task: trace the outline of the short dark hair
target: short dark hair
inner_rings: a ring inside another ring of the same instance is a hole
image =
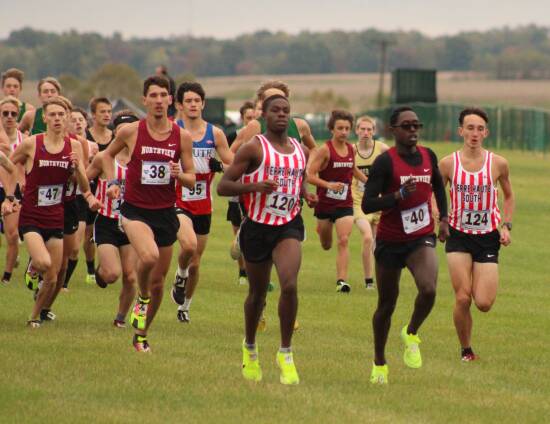
[[[468,115],[476,115],[482,118],[485,122],[487,124],[489,123],[489,119],[488,115],[483,109],[476,107],[469,107],[462,110],[459,116],[459,125],[462,126],[464,122],[464,118]]]
[[[328,129],[332,131],[337,120],[347,120],[350,124],[350,126],[353,126],[354,119],[353,115],[349,112],[344,110],[332,110],[331,115],[327,124]]]
[[[254,110],[255,108],[255,106],[253,102],[251,101],[247,101],[240,107],[239,111],[241,118],[244,117],[245,112],[250,109]]]
[[[99,103],[107,104],[112,107],[112,105],[108,98],[104,97],[95,97],[91,99],[89,106],[92,113],[93,115],[96,111],[97,107]]]
[[[185,92],[193,92],[199,95],[204,103],[205,97],[205,93],[204,89],[200,83],[196,82],[184,82],[178,86],[176,97],[176,102],[183,103],[183,99]]]
[[[170,84],[167,78],[163,77],[164,76],[153,75],[145,79],[143,86],[143,95],[146,96],[150,87],[151,86],[155,85],[166,89],[170,94]]]
[[[88,121],[88,115],[84,109],[80,107],[73,107],[72,112],[80,113],[84,118],[86,121],[87,123]]]
[[[400,106],[402,107],[398,107],[393,110],[390,116],[390,126],[394,126],[397,122],[400,114],[407,111],[411,111],[414,112],[414,110],[409,106]]]
[[[286,102],[290,104],[290,103],[287,97],[283,95],[278,94],[274,94],[274,95],[267,97],[262,103],[262,113],[266,112],[269,106],[274,100],[281,99],[285,100]]]

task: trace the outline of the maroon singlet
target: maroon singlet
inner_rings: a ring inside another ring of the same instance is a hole
[[[31,171],[26,174],[26,184],[19,221],[19,227],[30,226],[46,229],[64,229],[64,197],[65,187],[73,171],[71,164],[70,157],[72,150],[69,137],[64,138],[64,145],[61,152],[54,154],[47,152],[44,142],[44,134],[37,134],[36,139],[34,160]]]
[[[180,140],[180,129],[176,124],[172,124],[172,131],[166,140],[159,141],[152,138],[148,131],[145,118],[139,122],[136,143],[127,169],[124,201],[134,206],[146,209],[163,209],[173,207],[176,200],[175,180],[170,177],[169,161],[179,162],[181,149]]]
[[[392,242],[403,242],[416,239],[434,232],[434,223],[431,211],[431,200],[433,192],[431,182],[433,172],[431,159],[428,150],[420,145],[416,147],[422,157],[422,162],[416,166],[409,165],[400,157],[395,147],[390,148],[387,152],[392,162],[393,172],[392,180],[387,190],[382,195],[392,193],[398,190],[405,181],[411,178],[417,182],[416,190],[407,198],[399,201],[395,207],[382,211],[381,217],[377,232],[377,239]]]
[[[351,191],[351,185],[353,174],[353,169],[355,161],[353,148],[351,144],[346,143],[348,151],[347,156],[340,156],[336,151],[330,139],[326,144],[328,146],[330,156],[329,161],[325,169],[319,172],[319,177],[328,182],[340,182],[345,184],[344,189],[337,192],[323,188],[317,186],[317,193],[319,201],[315,209],[316,212],[324,212],[329,213],[339,208],[349,208],[353,207],[353,201]]]

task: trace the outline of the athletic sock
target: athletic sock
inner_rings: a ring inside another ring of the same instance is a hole
[[[280,347],[279,350],[280,353],[291,353],[292,351],[291,347],[283,348],[285,347]]]
[[[249,344],[245,342],[244,345],[247,350],[251,352],[253,352],[256,350],[256,346],[255,342],[254,344]]]
[[[90,261],[86,260],[87,268],[87,272],[89,275],[94,274],[95,264],[95,260],[93,259]]]
[[[78,259],[74,260],[69,258],[68,261],[67,269],[64,283],[63,287],[66,288],[68,287],[68,284],[73,273],[77,265]]]
[[[188,298],[186,297],[183,305],[181,305],[181,310],[185,310],[188,311],[190,307],[192,300],[192,298]]]
[[[10,281],[12,273],[10,272],[5,271],[3,275],[3,276],[2,280],[7,282]]]
[[[365,284],[368,285],[374,284],[373,278],[365,278]]]
[[[247,275],[246,270],[244,269],[240,269],[239,272],[239,277],[245,277],[246,279]]]
[[[185,278],[184,279],[188,277],[188,271],[189,267],[183,269],[178,265],[177,275],[181,278]]]
[[[117,313],[115,320],[121,322],[125,322],[125,315],[120,313]]]
[[[462,357],[466,355],[473,355],[473,351],[470,346],[465,348],[461,348],[461,355]]]

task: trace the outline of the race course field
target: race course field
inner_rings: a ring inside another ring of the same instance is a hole
[[[403,272],[400,295],[387,348],[390,374],[388,387],[372,386],[369,382],[373,351],[371,320],[376,302],[376,292],[363,289],[358,232],[355,228],[351,242],[350,295],[335,292],[335,251],[322,251],[316,235],[312,211],[306,208],[303,214],[307,229],[299,286],[299,329],[293,340],[295,359],[302,383],[296,387],[281,386],[275,360],[279,337],[276,305],[278,289],[268,295],[266,331],[257,337],[264,378],[260,384],[247,383],[241,376],[240,367],[243,332],[243,303],[247,287],[237,285],[237,267],[228,254],[232,231],[225,219],[227,201],[216,197],[211,235],[201,269],[201,279],[191,309],[191,323],[187,326],[176,321],[176,308],[168,295],[176,264],[174,259],[166,287],[164,302],[149,334],[153,354],[136,354],[131,344],[132,329],[115,329],[111,324],[115,314],[120,282],[103,290],[84,283],[85,264],[82,256],[67,293],[61,293],[54,308],[58,320],[31,331],[25,324],[32,305],[32,293],[24,287],[22,275],[27,256],[23,248],[20,263],[9,286],[0,287],[0,423],[76,423],[176,422],[183,423],[349,423],[546,423],[550,412],[550,350],[549,329],[550,279],[547,238],[550,231],[548,189],[550,182],[549,159],[523,152],[501,152],[509,159],[517,205],[511,246],[501,251],[501,283],[496,303],[489,315],[474,311],[473,347],[482,359],[472,363],[461,363],[452,317],[453,296],[441,244],[437,249],[441,259],[437,303],[419,333],[424,364],[420,370],[408,369],[403,362],[399,332],[411,313],[416,290],[408,272]],[[439,143],[430,145],[440,157],[458,146]],[[0,266],[3,270],[6,242],[2,239]]]

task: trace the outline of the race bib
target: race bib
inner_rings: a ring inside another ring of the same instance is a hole
[[[205,200],[207,197],[207,181],[197,181],[193,188],[189,189],[185,187],[182,187],[182,201],[194,201]]]
[[[298,201],[296,197],[275,191],[269,194],[267,198],[265,209],[268,213],[278,216],[283,217],[288,216],[295,206]]]
[[[461,225],[463,229],[469,230],[480,231],[490,231],[492,227],[489,217],[490,217],[490,210],[475,210],[463,209],[462,214]]]
[[[428,226],[430,223],[430,216],[428,208],[428,204],[426,202],[416,207],[401,211],[401,216],[403,224],[404,231],[407,235],[415,232],[423,228]]]
[[[164,162],[144,161],[142,164],[141,183],[145,185],[165,185],[170,183],[170,171],[168,162]]]
[[[327,188],[326,197],[329,198],[337,200],[346,200],[348,191],[348,184],[345,184],[342,189],[336,191],[334,190],[328,189]]]
[[[58,185],[39,186],[38,191],[38,205],[39,207],[56,205],[61,203],[63,195],[63,185],[61,184]]]

